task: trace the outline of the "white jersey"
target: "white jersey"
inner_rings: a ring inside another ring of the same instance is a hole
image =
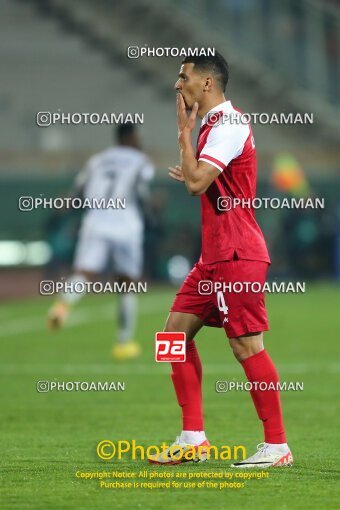
[[[144,184],[152,179],[154,174],[154,168],[148,157],[142,151],[126,146],[119,146],[109,148],[93,156],[88,162],[85,168],[79,175],[76,182],[78,187],[82,187],[83,197],[92,201],[93,199],[125,203],[125,208],[87,209],[83,217],[81,229],[82,233],[87,232],[94,232],[107,238],[114,239],[125,239],[132,236],[141,237],[143,233],[143,222],[138,200],[139,191]]]

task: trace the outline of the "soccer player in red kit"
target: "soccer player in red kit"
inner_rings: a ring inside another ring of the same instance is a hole
[[[256,157],[255,144],[250,125],[241,122],[240,114],[223,95],[228,81],[228,64],[217,51],[213,57],[187,57],[183,60],[176,86],[177,96],[178,137],[180,149],[180,166],[168,168],[170,176],[176,180],[184,182],[190,195],[201,195],[202,253],[200,259],[186,278],[175,298],[164,331],[186,333],[186,362],[172,362],[172,378],[178,402],[182,410],[183,423],[182,432],[168,452],[149,458],[149,462],[161,464],[175,464],[186,461],[186,457],[174,460],[173,451],[179,446],[178,450],[185,453],[192,445],[204,452],[204,446],[209,444],[204,431],[201,388],[202,368],[194,337],[204,325],[224,328],[235,357],[241,364],[249,382],[254,383],[250,393],[259,418],[263,422],[264,440],[254,455],[243,461],[233,463],[233,467],[250,467],[291,466],[294,460],[287,444],[282,416],[279,390],[259,390],[259,382],[267,383],[262,388],[279,382],[277,369],[263,345],[263,331],[269,330],[263,293],[230,291],[230,284],[237,282],[265,282],[270,260],[263,235],[255,219],[254,211],[251,205],[243,208],[239,205],[231,208],[225,206],[233,199],[254,199],[256,191]],[[195,153],[191,140],[191,134],[195,126],[197,116],[202,119]],[[216,282],[229,284],[229,290],[218,290],[214,290]]]

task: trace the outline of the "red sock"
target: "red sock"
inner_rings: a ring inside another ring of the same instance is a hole
[[[258,415],[263,423],[265,438],[265,442],[275,444],[282,443],[286,443],[286,439],[283,421],[279,390],[262,390],[253,388],[250,392]],[[265,349],[246,359],[241,362],[249,382],[263,382],[268,383],[273,382],[275,385],[279,380],[278,374],[274,364]]]
[[[201,381],[202,383],[202,368],[198,352],[194,340],[187,342],[186,349],[186,360],[184,363],[180,362],[172,362],[172,371],[171,375],[175,390],[178,402],[182,409],[183,430],[200,431],[204,430],[203,421]]]

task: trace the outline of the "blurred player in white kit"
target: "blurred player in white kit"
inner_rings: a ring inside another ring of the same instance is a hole
[[[140,149],[140,141],[134,124],[126,123],[118,126],[116,131],[117,145],[109,148],[91,157],[84,169],[76,178],[76,194],[90,200],[97,199],[125,199],[125,208],[86,209],[82,221],[74,262],[74,273],[66,282],[77,282],[96,281],[96,276],[104,271],[109,266],[116,279],[121,283],[126,282],[128,288],[130,282],[138,281],[142,273],[144,232],[143,209],[147,202],[148,194],[148,184],[154,175],[154,167],[150,160]],[[140,353],[140,346],[134,340],[137,311],[137,295],[133,293],[119,293],[118,298],[118,340],[113,347],[113,357],[118,360],[123,360],[137,357]],[[72,306],[80,300],[83,294],[72,292],[64,292],[48,312],[48,325],[50,329],[58,329],[63,326]]]

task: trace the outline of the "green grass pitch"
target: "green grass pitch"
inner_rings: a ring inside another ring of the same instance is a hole
[[[100,489],[97,480],[86,481],[75,478],[76,471],[173,470],[184,472],[229,470],[227,462],[213,460],[200,465],[188,464],[170,468],[150,467],[146,462],[129,460],[104,462],[96,457],[95,444],[104,439],[133,439],[145,446],[173,440],[180,430],[180,415],[170,381],[168,364],[155,364],[154,359],[154,333],[162,329],[175,289],[156,287],[140,298],[140,312],[137,339],[143,346],[143,357],[130,363],[116,364],[110,358],[111,345],[115,335],[115,299],[109,296],[89,296],[80,303],[66,328],[55,335],[45,331],[45,313],[52,300],[44,297],[2,305],[1,313],[1,456],[1,509],[75,509],[79,510],[114,509],[260,509],[340,509],[339,469],[339,409],[340,363],[339,359],[340,327],[339,291],[335,285],[308,285],[305,295],[272,295],[267,297],[271,329],[265,336],[265,344],[279,368],[281,380],[304,382],[304,392],[284,392],[282,398],[289,441],[296,463],[292,469],[272,470],[268,479],[247,481],[243,489],[214,489],[132,490]],[[244,445],[251,455],[262,438],[262,428],[246,392],[215,393],[215,380],[245,380],[241,368],[233,357],[222,330],[206,328],[196,337],[205,371],[204,381],[205,424],[208,437],[214,445]],[[37,380],[80,381],[125,381],[126,392],[61,392],[37,393],[36,386]]]

